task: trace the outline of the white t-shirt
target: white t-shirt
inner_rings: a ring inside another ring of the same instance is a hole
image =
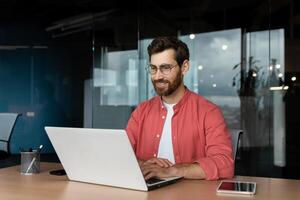
[[[174,113],[174,112],[173,108],[175,104],[168,104],[164,102],[163,102],[167,110],[167,116],[164,125],[163,130],[160,141],[158,152],[158,158],[163,158],[167,159],[173,163],[174,165],[175,163],[174,154],[173,150],[172,135],[172,117]]]

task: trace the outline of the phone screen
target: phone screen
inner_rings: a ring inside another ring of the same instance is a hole
[[[225,181],[221,183],[218,189],[218,190],[229,191],[246,192],[253,193],[255,189],[255,183],[247,182],[227,182]]]

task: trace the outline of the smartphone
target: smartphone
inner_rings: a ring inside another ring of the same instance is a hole
[[[235,181],[221,181],[217,188],[217,194],[233,194],[250,195],[254,195],[256,191],[256,183],[254,182]]]

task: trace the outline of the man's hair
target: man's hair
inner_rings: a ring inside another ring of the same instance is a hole
[[[164,51],[165,50],[171,49],[175,50],[175,59],[179,65],[181,67],[184,61],[185,60],[189,60],[189,50],[186,44],[180,40],[175,37],[158,37],[154,39],[148,47],[147,51],[148,49],[149,60],[153,54],[160,53]]]

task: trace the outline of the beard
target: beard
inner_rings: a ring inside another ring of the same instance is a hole
[[[169,82],[171,81],[165,79],[153,80],[152,81],[155,90],[157,94],[157,95],[162,96],[168,96],[175,92],[177,89],[181,84],[183,80],[183,76],[181,75],[181,71],[179,71],[176,75],[175,80],[173,82]],[[157,86],[157,84],[161,84],[160,83],[166,84],[168,86],[164,88],[162,88]]]

